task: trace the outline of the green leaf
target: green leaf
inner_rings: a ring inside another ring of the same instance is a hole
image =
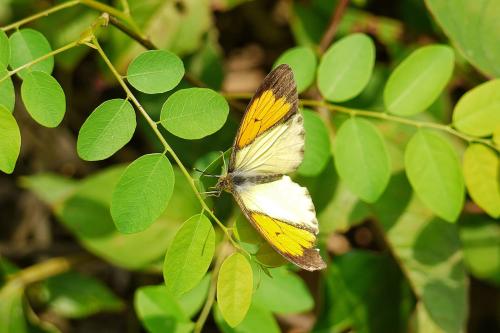
[[[499,286],[500,284],[500,226],[498,222],[478,215],[464,220],[459,224],[460,228],[460,237],[464,252],[464,259],[469,271],[477,278],[489,281]]]
[[[316,56],[312,49],[308,47],[302,47],[298,46],[285,51],[275,62],[273,67],[276,67],[281,64],[288,64],[292,69],[297,86],[298,93],[305,91],[314,81],[317,63]]]
[[[112,99],[104,102],[97,107],[86,120],[79,131],[77,143],[77,151],[79,156],[83,159],[89,161],[94,161],[106,159],[115,153],[131,140],[136,127],[136,119],[134,110],[132,106],[128,101],[121,99]]]
[[[123,233],[133,233],[142,231],[149,227],[165,210],[172,194],[174,186],[174,175],[172,166],[167,158],[162,154],[148,154],[139,158],[129,165],[121,177],[113,193],[111,204],[111,213],[117,229]]]
[[[460,214],[464,201],[464,182],[458,158],[452,146],[442,138],[436,134],[427,130],[420,129],[413,137],[407,145],[405,152],[405,165],[408,178],[415,191],[421,200],[440,217],[450,222],[454,222]]]
[[[8,110],[11,112],[13,111],[15,103],[15,92],[11,77],[7,77],[2,81],[0,83],[0,105],[4,106]],[[6,69],[0,68],[0,79],[4,77],[8,73]]]
[[[495,218],[500,217],[500,161],[497,153],[485,146],[480,144],[473,144],[468,146],[463,157],[463,168],[465,183],[468,191],[473,200],[491,216]]]
[[[308,289],[303,280],[294,273],[289,271],[284,267],[278,267],[280,268],[268,269],[272,277],[262,274],[260,283],[254,294],[254,303],[263,307],[274,313],[284,314],[305,312],[311,310],[314,306],[314,301]]]
[[[3,30],[1,31],[0,32],[0,70],[6,69],[9,63],[10,55],[10,47],[9,40],[7,36]]]
[[[335,165],[340,177],[353,192],[366,202],[375,202],[383,192],[389,181],[391,170],[389,157],[385,143],[377,128],[368,121],[357,117],[353,117],[344,122],[338,131],[334,146]]]
[[[478,86],[464,94],[457,103],[453,112],[453,126],[464,133],[476,136],[486,136],[491,135],[500,124],[500,95],[498,92],[500,89],[500,79],[496,79],[484,83]]]
[[[21,88],[21,96],[27,110],[33,119],[40,124],[47,127],[55,127],[59,125],[63,118],[66,110],[66,101],[64,92],[56,79],[44,72],[38,71],[33,71],[24,75],[24,79]]]
[[[302,163],[297,171],[300,174],[306,176],[315,176],[322,172],[326,165],[331,155],[330,139],[328,131],[322,119],[314,112],[310,110],[304,109],[302,113],[304,119],[305,137],[305,143],[304,158]]]
[[[173,297],[166,289],[164,285],[152,286],[142,287],[137,290],[134,297],[134,306],[137,314],[144,326],[149,332],[156,333],[166,332],[179,333],[190,333],[194,325],[183,312],[181,307]]]
[[[353,98],[360,93],[368,83],[372,72],[375,60],[375,48],[371,39],[366,35],[360,33],[356,33],[343,38],[331,45],[321,59],[318,69],[318,86],[321,93],[325,99],[335,102],[342,102]]]
[[[184,74],[184,66],[182,61],[179,57],[172,53],[164,50],[151,50],[142,53],[133,60],[129,66],[127,72],[127,79],[132,86],[138,90],[150,94],[162,93],[173,89],[179,84]]]
[[[500,38],[500,23],[498,19],[500,12],[500,4],[498,1],[482,0],[463,0],[459,4],[445,0],[425,0],[426,4],[434,18],[454,44],[468,60],[477,68],[488,76],[500,77],[500,69],[498,65],[498,60],[500,56],[500,45],[498,41]]]
[[[205,88],[191,88],[180,90],[171,95],[167,100],[162,107],[160,119],[162,124],[168,131],[177,136],[186,139],[199,139],[214,133],[220,129],[224,124],[228,115],[229,107],[225,99],[213,90]]]
[[[463,255],[456,225],[448,223],[434,216],[430,210],[413,194],[404,173],[398,173],[391,178],[391,182],[381,198],[372,207],[376,218],[385,231],[387,243],[408,280],[417,299],[417,308],[421,307],[424,316],[429,323],[426,327],[432,326],[438,328],[435,333],[456,333],[463,332],[468,315],[467,311],[468,303],[468,281],[463,260]]]
[[[497,148],[498,149],[500,149],[500,123],[495,129],[493,133],[493,142]]]
[[[98,280],[75,272],[70,272],[52,277],[47,280],[45,285],[46,301],[50,309],[61,316],[69,318],[82,318],[104,311],[117,311],[122,309],[123,305],[122,301],[114,295],[112,291]]]
[[[215,232],[209,219],[204,214],[199,214],[194,216],[185,222],[176,234],[170,247],[166,255],[163,267],[163,274],[167,290],[175,296],[178,296],[194,288],[200,281],[208,270],[214,254],[215,248]]]
[[[362,333],[377,332],[403,332],[407,331],[408,322],[414,302],[410,287],[397,264],[389,255],[358,250],[354,250],[336,257],[329,266],[325,276],[323,300],[319,317],[313,332],[344,332],[348,326],[351,331]],[[380,305],[383,299],[383,306]]]
[[[194,288],[185,293],[177,299],[183,311],[188,317],[192,317],[197,314],[204,304],[207,297],[210,285],[211,277],[211,273],[207,273],[203,278]]]
[[[235,253],[224,260],[219,273],[217,284],[217,299],[219,307],[223,317],[230,326],[234,327],[243,321],[251,304],[253,287],[253,274],[252,269],[247,259],[241,253]]]
[[[15,32],[9,37],[10,50],[10,65],[13,70],[47,54],[52,51],[50,44],[42,33],[32,29],[22,29]],[[26,74],[32,71],[40,71],[49,74],[52,72],[54,65],[54,60],[52,56],[46,59],[20,71],[18,74],[23,80]]]
[[[253,303],[252,303],[244,320],[240,324],[233,328],[228,325],[224,320],[218,307],[215,307],[214,312],[214,318],[217,325],[222,333],[254,333],[258,332],[273,333],[280,333],[281,331],[279,326],[276,320],[270,311],[263,308]]]
[[[391,74],[384,89],[384,103],[389,112],[399,115],[406,116],[414,115],[427,109],[439,96],[450,79],[453,72],[454,60],[454,54],[452,48],[442,45],[431,45],[417,49],[401,62]]]
[[[26,320],[23,311],[23,290],[22,285],[10,283],[4,286],[0,291],[0,332],[5,333],[15,332],[18,333],[27,333],[29,332]]]
[[[281,256],[273,247],[266,242],[263,242],[255,255],[257,261],[267,267],[276,267],[283,266],[289,262]]]
[[[48,205],[52,206],[66,199],[73,194],[78,186],[76,181],[63,177],[58,174],[44,173],[39,173],[28,176],[20,177],[20,186],[31,191]]]
[[[0,105],[0,170],[9,174],[13,172],[18,157],[20,152],[21,142],[21,137],[19,128],[15,119],[11,113],[4,106]]]

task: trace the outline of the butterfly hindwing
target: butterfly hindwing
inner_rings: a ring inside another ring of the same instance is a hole
[[[307,189],[295,183],[286,175],[277,180],[266,183],[250,185],[237,189],[234,193],[236,199],[246,216],[265,239],[281,254],[290,261],[303,268],[309,270],[323,269],[325,265],[318,252],[315,248],[318,225],[313,205]]]

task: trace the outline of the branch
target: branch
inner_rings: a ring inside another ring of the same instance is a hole
[[[347,6],[350,0],[340,0],[331,18],[329,25],[322,38],[319,45],[319,50],[320,54],[324,53],[325,51],[331,43],[337,31],[339,24]]]

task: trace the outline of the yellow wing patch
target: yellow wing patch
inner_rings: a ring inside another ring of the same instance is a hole
[[[299,257],[304,255],[305,250],[313,248],[316,240],[315,235],[311,232],[307,230],[299,228],[287,223],[256,212],[251,212],[251,217],[257,227],[268,242],[285,255],[295,257]]]
[[[283,118],[290,110],[292,106],[291,104],[287,102],[285,96],[277,99],[272,90],[266,90],[258,97],[254,98],[242,122],[240,131],[236,140],[236,147],[240,149],[252,142],[255,138],[271,127]]]

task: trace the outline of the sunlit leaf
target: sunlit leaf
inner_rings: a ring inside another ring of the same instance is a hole
[[[274,64],[274,68],[281,64],[288,64],[292,69],[297,86],[298,94],[304,91],[313,83],[315,76],[317,63],[316,56],[311,48],[307,47],[302,47],[298,46],[290,49],[285,52],[278,58]]]
[[[438,135],[428,130],[420,129],[413,137],[407,145],[405,153],[405,165],[408,178],[420,199],[440,217],[450,222],[454,222],[460,213],[464,202],[464,182],[458,158],[451,145]]]
[[[334,147],[335,164],[340,177],[355,194],[365,201],[370,202],[375,202],[383,192],[389,181],[391,170],[389,158],[384,140],[376,127],[366,120],[355,117],[344,122],[338,131]]]
[[[20,130],[15,119],[9,110],[7,110],[4,106],[0,105],[0,170],[6,173],[12,173],[15,167],[16,162],[20,152],[21,142]]]
[[[52,51],[50,44],[42,33],[32,29],[22,29],[15,32],[9,37],[10,51],[10,58],[9,63],[11,68],[15,69],[36,59],[39,58]],[[20,71],[18,74],[21,78],[24,78],[26,74],[32,71],[40,71],[49,74],[53,71],[54,61],[53,56],[46,59]]]
[[[460,221],[460,238],[463,245],[464,257],[465,262],[469,271],[477,278],[489,281],[494,283],[500,286],[500,226],[498,221],[488,219],[483,216],[478,216],[466,219]]]
[[[168,98],[162,108],[161,115],[161,123],[168,131],[177,136],[186,139],[199,139],[214,133],[220,129],[224,124],[228,115],[229,107],[225,99],[213,90],[204,88],[191,88],[179,90]]]
[[[396,67],[390,76],[384,89],[384,103],[389,112],[399,115],[406,116],[413,115],[423,111],[429,107],[438,97],[450,79],[453,71],[454,63],[454,55],[453,51],[450,47],[442,45],[432,45],[419,48],[412,53]]]
[[[258,332],[275,333],[280,333],[281,331],[279,326],[276,320],[270,311],[262,307],[252,303],[244,320],[234,328],[228,325],[224,320],[218,307],[215,308],[214,313],[215,321],[222,333],[254,333]]]
[[[204,276],[210,265],[215,249],[215,232],[209,219],[204,214],[200,214],[194,216],[185,222],[176,234],[170,247],[166,255],[163,267],[163,274],[167,290],[175,296],[180,295],[190,290],[196,286]]]
[[[77,151],[79,156],[83,159],[89,161],[93,161],[105,159],[111,156],[129,142],[133,135],[136,127],[136,119],[134,110],[132,106],[128,101],[121,99],[112,99],[104,102],[97,107],[86,120],[79,131],[77,143]]]
[[[10,58],[10,47],[9,40],[7,36],[3,30],[1,30],[0,33],[0,70],[4,69],[8,66]]]
[[[64,117],[66,109],[66,100],[64,92],[56,79],[44,72],[38,71],[33,71],[24,75],[24,79],[21,88],[21,97],[28,112],[35,121],[44,126],[49,127],[54,127],[58,126]]]
[[[134,88],[145,93],[151,94],[162,93],[171,90],[177,86],[181,80],[184,74],[184,66],[182,61],[179,57],[172,53],[164,50],[150,50],[141,54],[134,59],[129,66],[127,72],[127,79]]]
[[[114,295],[112,291],[98,280],[75,272],[69,272],[49,278],[44,286],[44,293],[46,293],[46,301],[50,309],[59,315],[69,318],[80,318],[89,316],[102,311],[115,311],[120,310],[123,306],[122,301]]]
[[[167,158],[162,154],[149,154],[140,157],[129,165],[121,177],[113,193],[111,204],[111,214],[118,230],[124,233],[132,233],[144,230],[150,226],[164,211],[172,195],[174,184],[174,175],[172,166]]]
[[[368,83],[371,76],[375,60],[375,48],[373,42],[367,35],[356,33],[343,38],[330,46],[321,59],[318,69],[318,86],[321,93],[327,100],[335,102],[345,101],[353,98],[360,93]]]
[[[417,332],[426,333],[425,327],[436,327],[435,333],[462,332],[468,316],[468,281],[463,260],[463,255],[456,225],[448,223],[438,218],[417,199],[410,186],[403,172],[392,176],[389,186],[380,199],[372,206],[377,220],[384,229],[388,245],[396,258],[408,280],[417,299],[417,308],[421,307],[426,320],[430,323]]]
[[[307,287],[302,279],[294,273],[289,271],[284,267],[269,269],[272,277],[262,274],[260,283],[254,294],[254,302],[259,305],[275,313],[283,314],[304,312],[312,309],[314,305],[314,301]]]
[[[7,77],[2,81],[0,83],[0,105],[4,106],[8,110],[11,112],[13,111],[15,103],[15,93],[14,88],[11,77]],[[0,80],[7,74],[7,70],[0,67]]]
[[[500,45],[497,40],[500,40],[500,23],[498,19],[500,12],[500,4],[498,1],[482,0],[463,0],[459,4],[445,0],[425,0],[427,6],[434,18],[451,40],[468,60],[476,67],[484,73],[490,76],[500,77],[500,68],[498,65],[498,60],[500,56]]]
[[[463,157],[463,168],[465,183],[468,191],[473,200],[491,216],[495,218],[500,217],[500,160],[497,153],[485,146],[480,144],[472,144],[466,150]]]
[[[246,315],[251,303],[253,286],[253,274],[252,269],[247,259],[241,253],[234,253],[224,261],[220,269],[217,284],[217,299],[220,310],[224,319],[231,327],[235,327],[242,322]]]
[[[453,125],[462,132],[476,136],[484,136],[491,135],[496,128],[500,125],[500,93],[500,79],[495,79],[482,84],[474,88],[463,95],[457,103],[453,112]]]
[[[21,284],[8,284],[1,289],[0,290],[0,332],[5,333],[13,332],[20,333],[27,333],[29,332],[26,320],[23,311],[23,289]]]
[[[211,273],[207,273],[203,278],[195,287],[177,298],[178,302],[181,307],[183,311],[188,317],[192,317],[201,309],[205,302],[209,290],[211,279]]]
[[[305,109],[302,112],[304,119],[305,139],[304,158],[302,163],[297,171],[300,174],[306,176],[314,176],[319,174],[325,167],[331,155],[330,139],[328,131],[322,119],[313,111]]]
[[[166,289],[164,285],[158,286],[148,286],[139,288],[135,293],[134,302],[134,308],[139,318],[148,331],[152,333],[172,332],[173,333],[186,333],[191,332],[194,325],[183,312],[181,307],[171,294]]]

